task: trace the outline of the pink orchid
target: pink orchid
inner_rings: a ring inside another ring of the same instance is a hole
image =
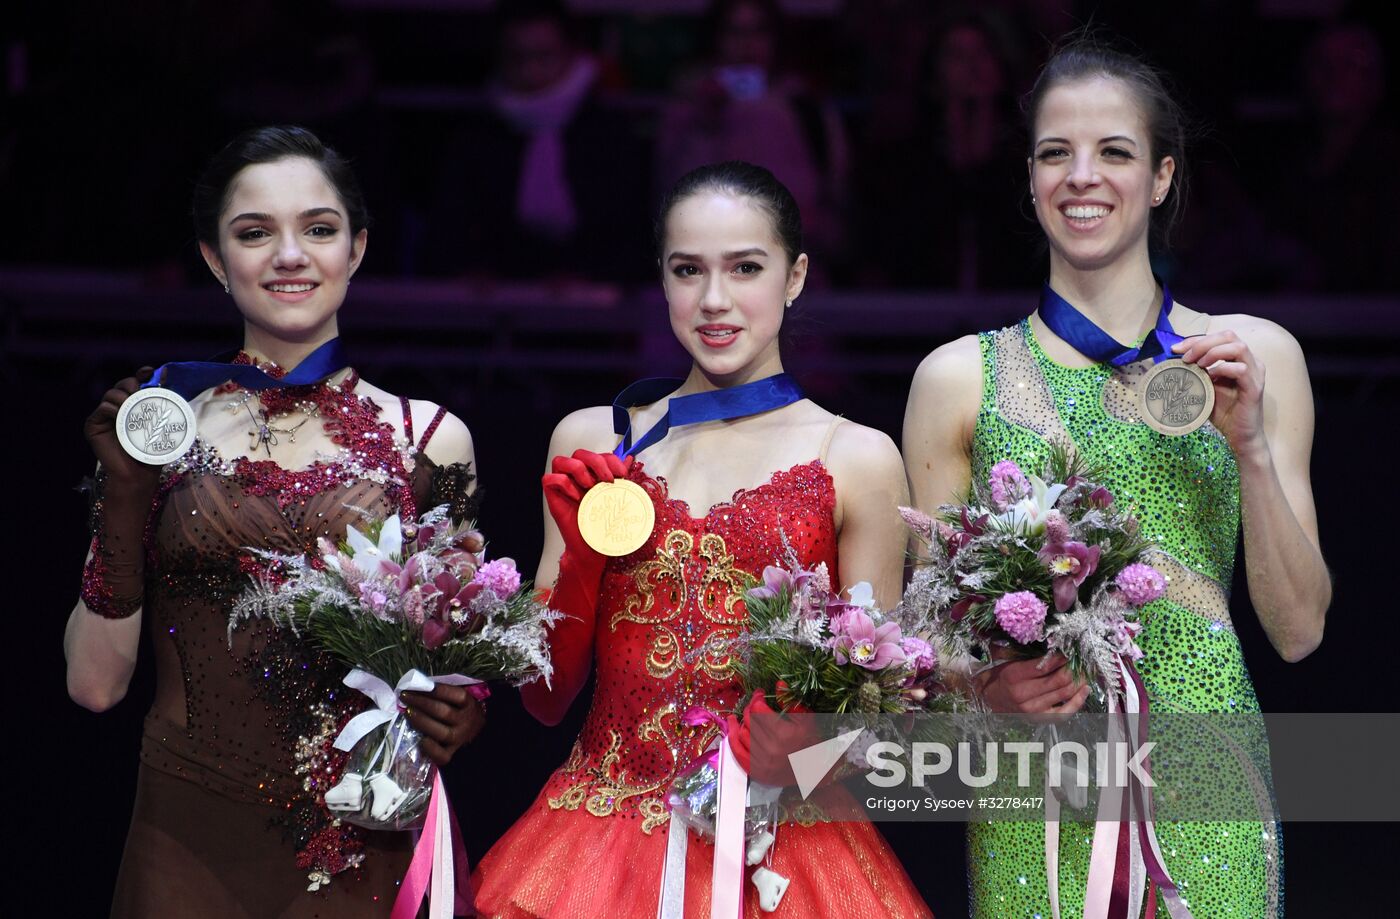
[[[974,519],[970,518],[967,506],[965,506],[960,509],[961,522],[964,534],[968,537],[975,537],[984,534],[990,515],[984,513]]]
[[[1136,661],[1143,658],[1144,653],[1136,643],[1136,638],[1142,628],[1141,623],[1119,618],[1112,624],[1113,630],[1108,638],[1116,653],[1127,656],[1131,660]]]
[[[953,604],[949,610],[948,615],[950,621],[956,622],[960,620],[970,612],[972,607],[978,604],[986,601],[987,597],[980,595],[969,595],[963,597]]]
[[[460,625],[468,612],[468,606],[484,588],[473,581],[465,584],[450,572],[443,572],[433,579],[433,585],[438,591],[434,601],[433,617],[454,626]]]
[[[752,589],[747,593],[757,599],[775,599],[785,592],[790,596],[797,595],[813,575],[810,571],[800,570],[795,573],[776,566],[766,566],[763,572],[763,586]]]
[[[1078,590],[1086,578],[1095,571],[1102,551],[1098,546],[1091,546],[1075,541],[1054,542],[1048,540],[1037,555],[1048,567],[1053,577],[1053,592],[1057,612],[1063,612],[1073,607],[1078,597]]]
[[[904,663],[906,657],[901,645],[902,637],[898,623],[886,622],[877,627],[869,615],[857,607],[851,607],[832,623],[833,636],[829,644],[833,651],[838,664],[852,663],[869,670],[880,670],[892,664]]]
[[[426,618],[423,623],[422,638],[424,646],[429,650],[435,650],[443,645],[451,635],[451,629],[440,620],[435,618]]]

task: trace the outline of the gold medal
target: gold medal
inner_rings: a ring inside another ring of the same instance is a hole
[[[1141,385],[1139,400],[1139,407],[1144,422],[1157,431],[1166,435],[1181,436],[1195,431],[1209,420],[1215,401],[1213,382],[1206,370],[1195,364],[1176,359],[1169,359],[1155,364],[1148,372]]]
[[[599,482],[584,495],[579,507],[578,522],[580,533],[588,545],[603,555],[616,557],[630,554],[645,544],[655,524],[655,511],[650,498],[643,488],[630,480],[616,479],[610,483]]]

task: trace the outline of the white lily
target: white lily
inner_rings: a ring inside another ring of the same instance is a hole
[[[1020,535],[1038,535],[1044,532],[1046,516],[1054,507],[1059,498],[1068,486],[1064,484],[1049,485],[1038,476],[1032,474],[1027,476],[1031,484],[1032,493],[1011,506],[1007,511],[994,516],[1001,528],[1010,530]]]
[[[381,570],[381,562],[389,562],[397,566],[403,540],[400,517],[396,514],[387,519],[382,526],[377,544],[353,526],[347,528],[346,541],[351,550],[351,557],[348,561],[368,576],[376,576]]]

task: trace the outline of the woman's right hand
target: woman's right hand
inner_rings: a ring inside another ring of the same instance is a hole
[[[551,516],[558,526],[567,550],[580,557],[595,554],[581,538],[577,521],[578,509],[584,494],[596,484],[626,477],[633,463],[633,456],[620,459],[612,453],[598,453],[578,448],[570,457],[557,456],[553,459],[550,473],[543,475],[542,482],[545,499]]]
[[[108,478],[135,485],[155,485],[159,479],[160,467],[143,463],[128,454],[121,445],[116,433],[116,418],[121,405],[145,382],[153,376],[154,369],[147,366],[141,368],[132,376],[120,380],[105,393],[101,401],[84,423],[84,434],[102,468],[106,471]]]
[[[1087,700],[1090,687],[1075,678],[1064,655],[1058,652],[1052,652],[1043,658],[1010,660],[997,663],[975,674],[971,680],[974,690],[991,711],[1003,713],[1070,715],[1079,711]]]

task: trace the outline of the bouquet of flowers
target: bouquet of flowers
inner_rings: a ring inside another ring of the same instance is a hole
[[[348,527],[345,541],[337,546],[321,538],[316,556],[308,557],[253,550],[266,566],[233,607],[229,633],[243,621],[263,617],[306,637],[352,669],[344,682],[372,698],[376,707],[353,718],[343,728],[334,746],[350,752],[339,783],[325,793],[326,806],[342,819],[372,829],[405,829],[420,822],[429,802],[434,776],[432,764],[419,749],[419,737],[401,713],[397,695],[406,690],[431,691],[436,683],[464,685],[480,699],[487,695],[485,680],[504,680],[516,685],[551,677],[546,628],[562,616],[537,601],[509,558],[486,562],[484,538],[468,524],[453,525],[445,505],[431,510],[414,523],[403,524],[398,515],[379,520],[364,512],[364,530]]]
[[[909,618],[925,627],[945,657],[1039,657],[1051,649],[1063,653],[1076,676],[1112,694],[1122,689],[1122,663],[1143,657],[1136,643],[1140,607],[1165,594],[1165,578],[1143,560],[1153,544],[1141,536],[1137,521],[1069,450],[1056,446],[1040,476],[1027,473],[1008,459],[994,465],[986,482],[975,483],[964,503],[942,506],[936,519],[906,507],[900,513],[928,548],[901,602]]]
[[[758,691],[776,700],[781,711],[847,715],[864,730],[846,756],[854,766],[862,762],[866,748],[881,737],[872,732],[880,716],[924,711],[942,697],[937,684],[937,657],[930,643],[905,631],[903,623],[877,609],[870,584],[862,582],[849,589],[847,600],[834,590],[825,563],[805,570],[789,546],[785,567],[767,566],[762,584],[747,591],[744,598],[749,618],[748,629],[738,637],[725,640],[723,649],[733,655],[746,699]],[[756,867],[752,879],[760,892],[760,904],[767,911],[775,910],[789,881],[759,862],[771,861],[781,788],[750,779],[744,816],[745,863]],[[719,774],[716,749],[678,773],[667,798],[672,815],[705,836],[716,836],[719,808]]]

